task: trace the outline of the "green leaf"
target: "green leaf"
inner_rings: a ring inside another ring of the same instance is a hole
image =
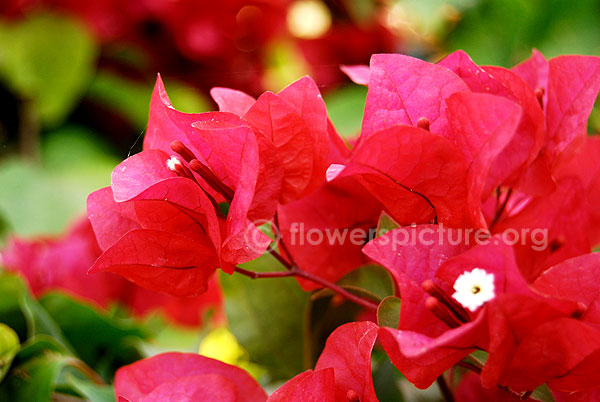
[[[26,319],[28,326],[28,338],[34,337],[36,335],[49,335],[66,349],[72,351],[73,349],[57,324],[48,313],[36,300],[32,298],[30,294],[26,292],[26,294],[21,295],[21,309]]]
[[[71,375],[67,376],[67,382],[77,391],[84,397],[91,402],[115,402],[115,395],[114,391],[112,387],[107,385],[99,385],[83,380]]]
[[[252,361],[268,369],[274,380],[291,378],[303,369],[302,338],[303,316],[308,300],[308,294],[303,292],[294,278],[260,279],[254,280],[239,274],[230,275],[222,274],[220,278],[225,297],[225,306],[230,329],[239,342],[249,353]],[[244,268],[256,271],[268,271],[278,268],[279,264],[268,254],[243,266]]]
[[[399,228],[400,226],[393,218],[384,211],[383,211],[380,216],[377,227],[377,236],[381,236],[388,232],[393,230]]]
[[[12,375],[7,376],[5,380],[0,386],[0,400],[5,401],[23,402],[38,401],[49,401],[53,392],[55,384],[62,369],[65,363],[61,355],[52,352],[48,352],[31,359],[16,367],[11,371]]]
[[[340,299],[334,293],[327,289],[313,293],[305,315],[304,342],[304,362],[305,368],[313,368],[325,345],[327,339],[332,332],[339,326],[349,322],[356,321],[358,314],[363,310],[361,306],[346,300],[340,303]]]
[[[71,351],[71,347],[64,336],[61,330],[44,309],[31,295],[28,288],[20,277],[12,273],[4,272],[0,274],[0,293],[2,296],[0,299],[0,321],[10,326],[19,336],[23,340],[42,334],[48,335],[52,337],[66,349]]]
[[[546,384],[544,384],[536,389],[532,394],[531,397],[532,399],[537,400],[543,402],[555,402],[555,399],[552,392]]]
[[[132,321],[108,316],[107,313],[101,312],[91,305],[76,300],[62,293],[50,292],[41,297],[39,302],[61,329],[76,353],[82,360],[95,369],[106,378],[110,378],[118,367],[142,358],[140,351],[141,343],[148,335],[144,329]]]
[[[20,347],[19,339],[16,333],[8,326],[0,322],[0,383],[8,371],[12,362]]]
[[[392,277],[386,269],[378,265],[367,265],[351,272],[338,282],[339,285],[354,292],[356,288],[364,290],[369,294],[375,297],[376,301],[380,301],[386,297],[394,294],[394,283]]]
[[[0,322],[11,327],[18,335],[20,339],[25,340],[28,335],[27,321],[21,309],[20,301],[23,293],[29,292],[21,278],[14,274],[0,271],[0,296]]]
[[[360,132],[367,91],[366,87],[355,85],[351,85],[340,89],[326,96],[325,101],[330,119],[336,128],[343,137],[350,138],[357,136]]]
[[[539,48],[548,58],[563,54],[597,54],[600,50],[600,8],[596,0],[583,0],[575,2],[567,0],[558,0],[550,2],[543,0],[505,0],[501,1],[481,0],[475,6],[465,10],[459,22],[450,34],[447,41],[449,49],[462,49],[469,53],[478,64],[495,64],[510,66],[530,56],[532,47]]]
[[[0,161],[0,212],[6,219],[8,224],[15,233],[21,236],[45,235],[62,233],[67,223],[73,221],[74,217],[84,213],[87,195],[96,189],[110,184],[110,173],[119,160],[110,156],[110,149],[86,129],[76,126],[68,126],[47,134],[42,150],[42,166],[15,158]]]
[[[407,382],[399,371],[391,362],[386,353],[382,350],[374,349],[372,356],[372,362],[373,382],[377,397],[379,402],[403,402],[410,399],[404,397],[402,390],[402,385],[406,386]],[[424,397],[421,393],[420,397]]]
[[[88,380],[100,381],[97,374],[92,371],[81,361],[74,356],[52,337],[45,335],[37,335],[23,344],[21,349],[14,359],[13,364],[5,379],[0,385],[0,401],[20,402],[41,401],[49,401],[51,396],[63,393],[67,395],[75,395],[79,393],[95,402],[98,397],[107,393],[106,387],[88,384]],[[109,399],[97,399],[98,402],[103,402]]]
[[[399,325],[401,304],[401,299],[397,297],[393,296],[387,296],[379,305],[377,311],[377,317],[378,325],[397,329]]]
[[[0,214],[0,247],[4,246],[5,239],[9,232],[10,228],[10,226],[6,218],[1,215],[3,214]]]
[[[55,125],[64,119],[84,92],[95,70],[95,63],[98,50],[94,40],[84,27],[75,21],[62,16],[39,14],[17,22],[5,23],[0,27],[0,77],[25,99],[32,99],[43,122],[49,125]]]

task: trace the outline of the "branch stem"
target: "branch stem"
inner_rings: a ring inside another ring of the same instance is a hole
[[[302,278],[320,285],[342,296],[348,300],[368,309],[375,311],[377,310],[378,304],[370,300],[357,296],[337,285],[324,279],[302,270],[295,266],[291,266],[287,271],[265,272],[260,272],[250,271],[239,267],[235,267],[235,272],[246,276],[252,279],[272,278],[293,277]]]
[[[445,379],[442,374],[436,380],[442,394],[445,402],[454,402],[455,400],[454,396]]]

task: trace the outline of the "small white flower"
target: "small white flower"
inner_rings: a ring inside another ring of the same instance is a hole
[[[495,297],[494,275],[480,268],[474,268],[471,272],[466,271],[457,278],[453,286],[455,291],[452,297],[460,303],[464,307],[474,312],[481,306]]]
[[[175,156],[171,156],[170,159],[168,159],[166,163],[168,169],[174,172],[176,171],[176,166],[178,165],[182,165],[182,163],[180,159]]]

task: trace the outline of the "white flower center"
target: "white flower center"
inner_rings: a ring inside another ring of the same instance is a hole
[[[176,166],[178,165],[182,165],[182,164],[181,160],[177,157],[175,156],[171,156],[170,159],[167,160],[166,164],[168,169],[174,172],[176,171]]]
[[[451,296],[460,303],[464,307],[474,312],[488,301],[492,300],[495,296],[494,275],[480,268],[474,268],[471,272],[466,271],[457,278],[453,286],[455,293]]]

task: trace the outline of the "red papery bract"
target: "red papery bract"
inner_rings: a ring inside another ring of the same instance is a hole
[[[454,394],[457,401],[466,402],[479,402],[483,401],[492,402],[504,402],[511,401],[515,402],[522,401],[519,397],[508,394],[507,392],[497,387],[486,389],[481,385],[480,377],[476,373],[468,372],[463,375],[456,389]]]
[[[315,83],[308,77],[304,77],[285,88],[277,94],[267,92],[260,96],[244,115],[243,119],[249,123],[253,128],[267,137],[275,147],[283,166],[283,185],[280,199],[282,203],[287,203],[310,193],[324,181],[329,152],[328,123],[325,105]]]
[[[287,382],[273,393],[266,402],[335,402],[335,372],[333,368],[327,368],[316,371],[308,370],[296,376]]]
[[[349,65],[347,66],[343,65],[339,68],[355,83],[361,85],[367,86],[369,82],[370,76],[370,67],[365,65]]]
[[[362,250],[365,254],[386,268],[392,275],[402,298],[402,306],[399,325],[398,329],[416,331],[432,337],[438,336],[446,330],[447,326],[426,308],[425,302],[428,296],[421,286],[426,279],[433,279],[439,266],[449,258],[462,253],[469,248],[464,239],[457,242],[449,242],[449,237],[442,235],[442,241],[438,240],[438,226],[432,225],[420,225],[415,227],[406,227],[394,230],[368,243]],[[422,239],[423,241],[413,241],[409,239]]]
[[[567,318],[561,318],[556,320],[547,322],[527,332],[524,336],[500,379],[500,383],[509,384],[514,390],[522,390],[533,389],[546,381],[552,389],[564,391],[576,391],[597,386],[600,379],[600,373],[598,369],[598,359],[600,355],[600,329],[575,319]]]
[[[588,233],[592,247],[600,244],[600,211],[597,207],[600,203],[600,161],[598,157],[600,154],[600,137],[596,136],[587,137],[582,147],[570,147],[562,153],[558,161],[554,170],[554,174],[557,180],[567,177],[577,177],[581,182],[584,188],[589,216]]]
[[[587,121],[600,87],[600,57],[586,56],[560,56],[549,60],[548,89],[548,96],[546,114],[547,135],[549,142],[547,146],[547,152],[551,159],[574,141],[581,141],[585,138]]]
[[[88,272],[93,273],[106,271],[116,273],[139,285],[155,291],[167,293],[176,296],[196,296],[206,291],[209,280],[218,266],[218,260],[212,249],[206,247],[206,245],[172,233],[149,229],[147,230],[135,230],[127,233],[116,243],[105,251],[98,259]]]
[[[224,319],[221,311],[222,297],[218,282],[214,279],[208,282],[208,291],[197,297],[179,298],[142,288],[111,273],[102,273],[92,276],[87,274],[88,269],[102,253],[99,247],[88,219],[80,219],[64,237],[48,239],[13,239],[2,253],[4,268],[23,274],[36,297],[50,291],[64,291],[77,298],[95,302],[101,307],[107,308],[113,303],[119,303],[130,308],[136,316],[144,316],[151,312],[162,311],[171,321],[188,326],[197,326],[201,324],[204,313],[210,309],[216,309],[214,319]]]
[[[478,320],[447,331],[435,339],[416,332],[381,327],[379,331],[379,338],[392,363],[402,372],[407,379],[420,389],[428,388],[440,375],[470,353],[475,350],[474,345],[480,340],[484,315],[480,315]]]
[[[454,93],[468,90],[467,85],[455,74],[446,68],[407,56],[394,54],[376,54],[371,57],[369,84],[361,135],[361,141],[380,131],[399,124],[415,126],[421,117],[428,119],[431,131],[445,136],[449,128],[444,100]]]
[[[592,253],[573,258],[565,261],[552,267],[539,276],[532,286],[539,292],[552,297],[583,303],[586,309],[582,319],[587,322],[594,324],[600,324],[600,301],[597,299],[600,292],[600,286],[596,279],[600,273],[600,254],[596,253]]]
[[[342,177],[325,184],[307,197],[279,207],[278,212],[279,228],[285,251],[299,267],[324,279],[335,282],[352,270],[368,262],[360,250],[366,241],[370,229],[374,229],[377,225],[381,209],[379,202],[360,185],[353,177]],[[308,291],[320,287],[312,282],[300,280],[302,287]]]
[[[315,371],[333,368],[335,375],[335,391],[336,401],[345,401],[349,392],[354,391],[359,397],[361,402],[378,402],[375,393],[371,371],[371,353],[377,337],[378,326],[373,323],[366,321],[346,324],[336,329],[329,337],[325,347],[315,367]]]
[[[556,191],[550,195],[533,198],[521,211],[500,221],[494,228],[494,233],[512,232],[506,237],[510,238],[514,233],[518,233],[518,238],[514,245],[517,261],[525,278],[531,282],[542,272],[549,267],[558,263],[565,259],[590,252],[590,243],[588,237],[588,213],[581,182],[571,176],[558,181]]]
[[[497,156],[490,170],[490,175],[483,190],[483,195],[488,195],[496,187],[509,180],[515,180],[520,172],[536,157],[543,143],[544,137],[544,117],[538,102],[533,92],[523,80],[511,71],[497,67],[478,67],[465,52],[458,50],[437,63],[449,68],[461,77],[473,92],[485,93],[500,96],[517,103],[522,108],[523,112],[516,132],[509,142]],[[536,190],[542,192],[549,191],[545,188]]]
[[[117,397],[123,397],[133,402],[147,402],[193,400],[221,401],[248,402],[263,402],[267,399],[267,395],[251,376],[241,369],[201,355],[177,353],[165,353],[125,366],[118,370],[115,379],[115,392]]]
[[[522,108],[515,103],[500,97],[491,95],[465,92],[452,95],[447,101],[449,122],[452,129],[450,138],[465,155],[465,160],[470,161],[467,176],[469,187],[469,208],[474,214],[478,212],[483,198],[487,198],[488,194],[484,194],[484,189],[490,169],[496,158],[510,142],[522,117]]]
[[[93,231],[87,219],[81,219],[73,226],[63,238],[53,238],[28,240],[16,238],[11,239],[2,253],[1,263],[3,267],[11,271],[18,272],[25,277],[33,293],[38,296],[49,290],[62,290],[95,303],[106,308],[110,302],[119,298],[127,284],[121,278],[109,273],[102,274],[95,277],[86,275],[86,271],[90,267],[101,252],[94,238]]]
[[[360,177],[362,183],[376,196],[395,219],[401,224],[422,223],[430,222],[437,216],[439,222],[452,227],[479,227],[484,224],[480,215],[464,207],[468,202],[468,191],[466,175],[467,169],[466,161],[460,155],[460,151],[449,140],[420,128],[405,126],[395,126],[371,135],[363,140],[354,151],[346,169],[341,174],[346,175],[355,175]]]

